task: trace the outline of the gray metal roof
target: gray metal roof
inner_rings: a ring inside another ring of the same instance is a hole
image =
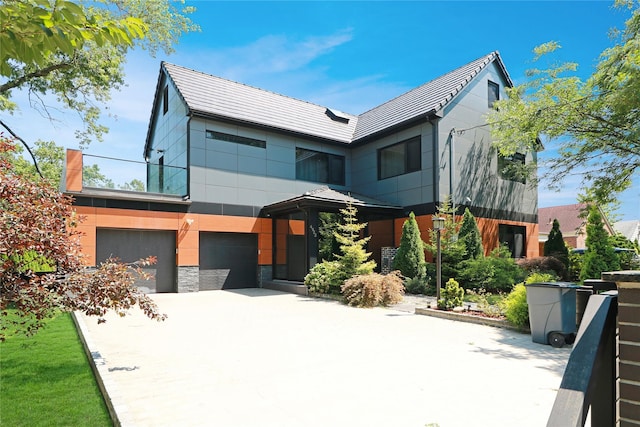
[[[328,108],[253,87],[172,64],[163,61],[162,65],[172,79],[191,112],[205,116],[220,117],[318,137],[344,143],[351,142],[358,116],[341,113],[349,121],[332,119],[327,113]]]
[[[173,81],[192,114],[201,116],[231,120],[315,137],[330,141],[347,144],[365,140],[377,134],[437,113],[455,98],[482,70],[495,61],[503,73],[509,85],[513,85],[498,52],[495,51],[399,96],[358,116],[349,114],[218,77],[165,62],[161,65]]]
[[[336,206],[341,207],[349,203],[360,208],[390,212],[395,212],[403,209],[401,206],[391,205],[385,202],[366,196],[354,193],[345,193],[332,189],[327,186],[322,186],[295,197],[274,203],[263,208],[263,211],[269,213],[293,210],[297,210],[301,207],[314,206]]]
[[[488,65],[495,60],[503,72],[509,85],[513,85],[497,51],[495,51],[471,62],[442,76],[430,81],[395,98],[360,115],[353,138],[354,141],[361,139],[421,117],[425,117],[439,112],[450,102]]]

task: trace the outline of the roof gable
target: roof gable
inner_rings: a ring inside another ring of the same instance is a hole
[[[191,114],[198,116],[231,121],[283,131],[337,143],[348,144],[355,142],[363,142],[376,135],[442,112],[483,69],[495,62],[509,87],[513,85],[499,54],[495,51],[405,93],[358,116],[340,112],[336,110],[285,96],[165,62],[161,64],[161,77],[166,74],[173,83]],[[159,80],[154,101],[154,113],[157,108],[158,93],[161,89]],[[151,135],[150,130],[147,137],[147,146]]]
[[[495,61],[503,74],[508,86],[514,86],[497,51],[495,51],[426,83],[360,115],[354,136],[354,141],[365,138],[388,129],[411,121],[418,118],[436,114],[444,108],[483,70],[490,64]]]

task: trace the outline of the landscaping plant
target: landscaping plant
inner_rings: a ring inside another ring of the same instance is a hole
[[[465,251],[465,259],[473,259],[484,256],[484,252],[481,235],[474,216],[473,216],[468,208],[465,208],[465,210],[459,232],[459,240],[464,247]]]
[[[463,302],[464,294],[464,289],[460,287],[457,281],[451,278],[447,282],[445,286],[441,291],[441,299],[437,301],[438,308],[445,310],[450,310],[456,307],[462,306]]]
[[[609,236],[604,227],[601,213],[596,205],[590,205],[586,229],[587,233],[586,242],[586,250],[583,257],[582,266],[580,273],[580,280],[591,279],[600,279],[602,272],[609,271],[616,271],[620,269],[619,259],[615,252],[613,247],[610,242]]]
[[[418,225],[413,212],[411,212],[408,219],[403,223],[400,245],[393,260],[392,267],[394,270],[398,270],[407,278],[412,279],[420,277],[424,278],[426,274],[425,263],[424,245]]]
[[[547,241],[544,242],[544,246],[543,253],[545,257],[549,256],[557,259],[565,266],[564,273],[560,276],[564,278],[566,276],[566,272],[569,266],[569,259],[568,250],[563,238],[562,232],[560,230],[560,225],[558,220],[554,218],[552,228],[549,233]]]
[[[507,297],[503,302],[503,308],[505,316],[509,322],[518,327],[524,328],[529,326],[529,314],[528,305],[526,297],[526,288],[525,284],[548,282],[553,282],[555,280],[553,275],[546,273],[533,273],[527,277],[524,283],[520,283],[514,286],[513,290],[509,293]]]
[[[376,273],[372,273],[364,275],[358,275],[345,281],[341,289],[346,300],[349,305],[359,307],[373,307],[379,305],[387,306],[401,302],[404,294],[404,288],[401,275],[397,270],[389,274],[385,275]]]

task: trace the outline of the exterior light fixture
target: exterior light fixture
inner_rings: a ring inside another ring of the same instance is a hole
[[[432,217],[433,224],[433,228],[436,232],[437,240],[437,246],[436,269],[436,304],[440,300],[441,284],[442,278],[441,267],[441,233],[445,226],[445,218],[437,216]]]

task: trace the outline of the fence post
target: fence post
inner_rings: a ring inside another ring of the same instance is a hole
[[[622,424],[640,424],[640,271],[602,272],[602,279],[617,283],[619,299],[618,319],[619,331],[619,400],[618,421]]]

